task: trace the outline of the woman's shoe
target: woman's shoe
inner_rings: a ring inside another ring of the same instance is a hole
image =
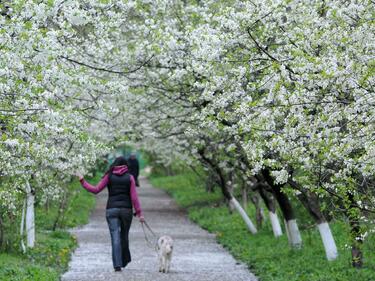
[[[115,267],[114,270],[115,268],[115,272],[121,272],[122,271],[121,267]]]

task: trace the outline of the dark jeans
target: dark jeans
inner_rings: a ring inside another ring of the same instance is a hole
[[[131,224],[133,215],[132,213],[132,209],[128,208],[111,208],[106,210],[106,217],[108,224],[111,236],[112,250],[112,258],[114,267],[124,267],[131,261],[131,257],[129,249],[129,241],[128,237],[129,231]]]

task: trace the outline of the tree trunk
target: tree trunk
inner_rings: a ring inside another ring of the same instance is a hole
[[[301,236],[296,219],[291,219],[287,221],[288,232],[290,236],[290,244],[295,248],[301,248],[302,244],[302,240]]]
[[[49,203],[50,205],[49,201],[50,201],[48,197],[47,198],[45,204],[45,210],[48,215],[49,209]]]
[[[25,199],[24,202],[22,210],[21,222],[20,229],[21,243],[21,247],[24,254],[26,252],[26,248],[24,242],[24,229],[25,217],[26,207],[27,199]]]
[[[234,194],[235,186],[234,182],[235,180],[234,172],[230,172],[227,178],[229,179],[228,183],[226,184],[226,188],[227,188],[229,193],[232,194]]]
[[[33,248],[35,243],[35,217],[34,208],[35,196],[31,187],[30,186],[29,182],[27,180],[26,185],[27,194],[26,213],[26,223],[27,243],[27,247]]]
[[[363,255],[362,250],[363,238],[361,233],[361,229],[359,221],[359,218],[355,211],[357,207],[354,197],[351,193],[348,193],[348,198],[350,202],[350,206],[348,210],[346,211],[346,215],[349,219],[350,229],[351,227],[352,245],[352,251],[351,249],[352,257],[352,266],[356,268],[362,268],[363,264]],[[354,210],[351,213],[350,210]]]
[[[362,248],[363,240],[361,233],[360,227],[359,223],[357,219],[349,218],[350,228],[351,226],[352,244],[352,251],[351,249],[352,257],[352,266],[356,268],[362,268],[363,264],[363,256],[361,248]]]
[[[249,217],[245,211],[234,197],[232,195],[232,197],[229,202],[239,213],[244,221],[247,227],[252,234],[256,234],[257,232],[257,230]]]
[[[353,243],[351,252],[352,254],[352,266],[356,268],[362,268],[363,264],[363,255],[361,249],[358,242],[358,244],[354,244]]]
[[[322,240],[326,255],[327,260],[334,260],[338,257],[338,253],[335,241],[333,236],[329,225],[321,210],[319,202],[317,195],[311,192],[304,190],[300,187],[299,187],[297,183],[291,180],[290,183],[293,188],[295,188],[301,192],[297,197],[308,211],[313,218],[316,223]]]
[[[276,211],[276,207],[274,202],[274,198],[267,192],[264,185],[262,184],[258,184],[258,191],[266,206],[269,212],[270,219],[273,232],[275,237],[280,237],[282,234],[282,229]]]
[[[272,178],[268,169],[262,170],[262,174],[267,182],[270,186],[283,214],[286,221],[286,227],[289,234],[289,241],[290,245],[294,248],[301,248],[302,244],[302,240],[301,236],[295,216],[292,206],[288,197],[281,191],[282,185],[274,183],[274,181]]]
[[[289,242],[289,244],[291,240],[290,233],[287,222],[284,218],[285,231],[287,236],[287,238]]]
[[[269,211],[269,215],[273,232],[275,237],[279,237],[282,236],[282,231],[281,227],[280,222],[276,213],[274,213],[271,211]]]
[[[257,228],[260,229],[262,225],[263,219],[259,202],[259,199],[256,193],[251,196],[251,200],[254,205],[256,209],[256,216]]]
[[[338,257],[338,253],[335,241],[333,236],[329,225],[328,222],[322,222],[317,225],[317,226],[323,243],[326,254],[327,260],[334,260]]]
[[[217,175],[219,180],[219,185],[221,189],[223,195],[225,199],[229,201],[229,206],[231,206],[238,211],[248,228],[253,234],[257,233],[257,231],[254,225],[251,220],[248,216],[247,214],[238,202],[232,195],[229,191],[226,179],[222,171],[218,165],[204,154],[204,150],[197,150],[200,155],[203,161],[208,164]]]
[[[244,183],[242,187],[242,204],[245,210],[247,208],[248,202],[248,192],[246,184]]]

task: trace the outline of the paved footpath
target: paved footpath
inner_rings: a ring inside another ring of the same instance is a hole
[[[77,236],[79,246],[74,253],[67,272],[62,277],[62,281],[94,281],[105,280],[148,281],[257,281],[256,277],[248,271],[245,265],[237,262],[228,252],[215,242],[215,236],[202,229],[188,219],[185,212],[178,208],[174,201],[163,191],[152,187],[144,177],[140,182],[141,186],[138,191],[145,217],[152,229],[159,235],[168,234],[174,238],[174,249],[170,274],[158,273],[158,263],[156,253],[147,246],[141,226],[137,218],[134,218],[130,232],[130,248],[132,255],[132,262],[120,273],[114,272],[111,257],[110,235],[105,218],[105,206],[108,192],[104,191],[97,196],[97,205],[91,216],[89,224],[72,230],[73,234]]]

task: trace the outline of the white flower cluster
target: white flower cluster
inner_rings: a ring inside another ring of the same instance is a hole
[[[46,4],[15,0],[0,18],[2,53],[0,60],[0,169],[4,190],[10,189],[18,178],[29,179],[53,199],[58,197],[56,190],[76,170],[83,172],[94,166],[98,158],[108,152],[110,147],[125,143],[141,147],[157,156],[165,165],[178,159],[191,163],[201,162],[221,169],[227,178],[235,172],[246,181],[264,169],[270,169],[276,183],[283,184],[292,180],[323,198],[345,198],[351,193],[361,209],[373,209],[375,157],[375,102],[372,52],[375,48],[374,31],[372,5],[369,1],[349,1],[344,5],[339,1],[272,1],[268,0],[236,1],[229,7],[225,1],[205,1],[199,4],[190,4],[177,1],[107,1],[50,1]]]

